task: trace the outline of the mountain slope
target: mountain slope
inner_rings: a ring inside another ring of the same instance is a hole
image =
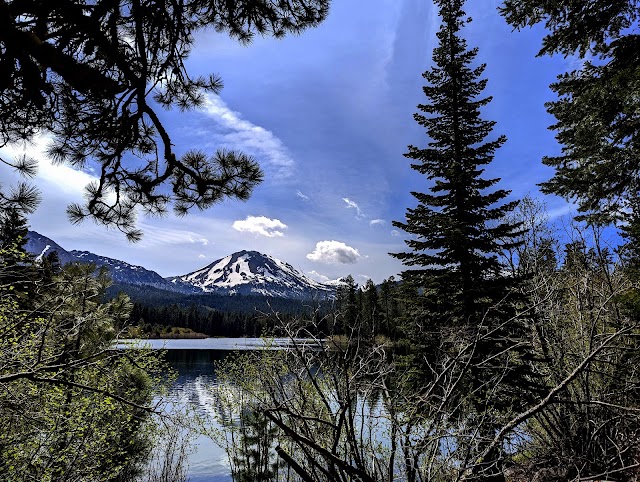
[[[141,286],[149,286],[166,290],[188,293],[195,291],[192,287],[178,285],[168,282],[156,272],[115,259],[97,255],[87,251],[66,250],[52,240],[34,231],[29,231],[27,237],[26,250],[37,257],[36,259],[56,251],[61,264],[66,264],[71,262],[94,263],[97,268],[106,267],[109,271],[112,280],[116,283],[123,283]]]
[[[81,251],[73,250],[69,252],[76,257],[75,261],[86,263],[92,263],[99,267],[106,267],[109,271],[114,282],[148,286],[167,290],[183,292],[193,292],[193,289],[183,289],[183,287],[167,282],[164,278],[154,271],[148,270],[144,267],[130,264],[123,261],[98,255],[87,251]]]
[[[315,297],[327,298],[332,296],[334,288],[312,280],[287,263],[256,251],[247,251],[243,250],[222,258],[199,270],[183,275],[167,278],[170,282],[180,286],[186,285],[198,288],[204,292],[223,294],[258,295],[302,299]]]
[[[77,261],[76,257],[74,255],[67,251],[52,240],[34,231],[29,231],[27,235],[27,241],[25,245],[26,251],[35,256],[38,260],[52,252],[57,252],[61,264]]]
[[[184,275],[164,278],[154,271],[116,259],[98,255],[88,251],[68,251],[47,237],[33,231],[29,231],[26,246],[27,251],[39,258],[55,250],[62,264],[73,262],[94,263],[98,268],[105,267],[109,270],[113,283],[144,287],[150,287],[182,294],[198,294],[213,293],[223,295],[250,295],[296,299],[329,299],[334,297],[336,285],[331,283],[323,284],[311,279],[287,263],[256,251],[241,251],[222,258],[199,270]]]

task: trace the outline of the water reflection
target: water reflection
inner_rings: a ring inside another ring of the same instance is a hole
[[[292,341],[288,338],[273,338],[269,339],[261,338],[207,338],[203,339],[123,339],[119,340],[116,346],[120,349],[141,347],[153,349],[180,350],[204,350],[227,351],[248,351],[268,348],[269,349],[287,349],[292,347]],[[308,339],[295,339],[296,346],[303,346],[307,348],[318,348],[322,342],[318,340]]]
[[[208,390],[217,384],[217,379],[215,371],[215,363],[225,358],[231,352],[227,350],[195,349],[183,349],[167,349],[166,359],[169,364],[177,373],[177,378],[168,395],[170,412],[181,410],[186,408],[205,418],[209,424],[216,428],[212,413],[211,398]],[[205,435],[200,435],[194,441],[193,451],[189,455],[189,469],[188,474],[190,482],[225,482],[232,481],[226,452]],[[185,340],[171,340],[175,341],[187,341]]]
[[[215,365],[234,353],[269,348],[278,350],[290,347],[291,340],[287,338],[266,340],[261,338],[208,338],[202,339],[120,340],[117,347],[122,349],[136,347],[166,350],[165,359],[175,372],[176,379],[168,394],[166,410],[171,414],[190,412],[193,419],[202,418],[208,432],[224,433],[224,428],[217,422],[224,413],[227,408],[222,406],[216,396],[219,384]],[[207,435],[199,435],[192,440],[193,445],[188,457],[188,479],[192,482],[232,482],[228,454]],[[295,343],[308,346],[316,341],[299,339]]]
[[[235,413],[239,406],[247,407],[246,401],[238,403],[237,396],[242,394],[233,389],[235,382],[229,383],[230,379],[220,380],[215,367],[231,355],[240,351],[264,348],[265,342],[261,339],[208,339],[204,340],[150,340],[141,342],[153,349],[165,348],[167,361],[178,375],[169,394],[169,410],[176,413],[187,408],[203,419],[210,434],[218,430],[218,446],[209,436],[201,435],[194,440],[194,450],[189,456],[188,480],[195,482],[225,482],[232,481],[229,457],[223,446],[230,450],[237,480],[252,480],[262,470],[265,476],[259,480],[272,480],[271,471],[280,472],[281,468],[274,451],[277,441],[268,436],[271,429],[276,430],[270,421],[252,418],[253,412]],[[251,379],[274,376],[281,384],[283,397],[297,400],[303,405],[318,405],[310,411],[334,421],[351,412],[351,432],[360,432],[360,441],[376,451],[388,451],[388,428],[381,392],[369,378],[383,376],[382,364],[374,358],[365,361],[358,371],[357,383],[346,388],[351,402],[345,404],[340,386],[331,386],[332,377],[324,381],[323,370],[313,356],[307,360],[310,364],[303,371],[319,382],[323,392],[317,392],[303,380],[285,376],[279,379],[278,357],[266,357],[276,363],[265,373],[264,357],[261,363],[244,365],[240,373],[234,373],[230,378],[238,381],[248,375]],[[281,348],[288,344],[288,340],[276,341],[275,346]],[[331,356],[325,360],[330,371],[334,364]],[[324,433],[324,429],[319,433],[307,433],[312,439]],[[256,452],[254,444],[267,444]],[[219,423],[226,423],[227,429],[234,426],[230,432]],[[293,474],[282,474],[287,481]],[[254,452],[261,454],[254,461]],[[243,477],[244,471],[253,475]],[[294,366],[287,365],[286,372]],[[293,389],[297,393],[286,393]]]

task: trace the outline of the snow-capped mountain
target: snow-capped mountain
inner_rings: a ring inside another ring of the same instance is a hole
[[[52,240],[34,231],[29,231],[27,237],[26,250],[38,259],[52,252],[56,251],[61,264],[66,264],[72,262],[93,263],[98,268],[105,266],[109,271],[112,280],[117,283],[123,283],[141,286],[149,286],[166,290],[182,292],[194,292],[193,288],[186,286],[179,286],[168,282],[156,272],[115,259],[97,255],[87,251],[66,250]]]
[[[179,286],[188,285],[199,289],[205,292],[224,294],[257,295],[302,299],[314,297],[327,298],[332,296],[335,288],[311,279],[287,263],[256,251],[246,251],[242,250],[220,259],[201,269],[188,274],[167,278],[167,280]]]
[[[29,231],[25,248],[37,258],[41,258],[52,252],[56,251],[62,264],[73,262],[93,263],[99,268],[104,266],[108,269],[113,282],[138,286],[148,286],[164,290],[187,294],[198,293],[210,293],[234,295],[255,295],[296,299],[325,299],[333,297],[340,281],[323,283],[318,282],[308,277],[287,263],[267,255],[254,251],[241,251],[225,257],[201,269],[185,275],[166,278],[151,270],[119,260],[94,254],[88,251],[66,250],[50,239],[34,231]]]

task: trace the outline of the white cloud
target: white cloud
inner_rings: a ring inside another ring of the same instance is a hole
[[[305,201],[309,200],[309,197],[301,192],[302,191],[298,190],[296,191],[296,195],[300,198]]]
[[[198,237],[189,236],[189,241],[192,243],[200,243],[204,246],[207,246],[209,243],[208,239],[197,236]]]
[[[374,219],[369,222],[370,226],[382,225],[386,224],[386,221],[383,219]]]
[[[200,254],[199,253],[198,258],[202,259],[206,258],[206,255],[202,254]]]
[[[357,218],[360,219],[365,216],[364,215],[364,214],[357,203],[348,198],[342,198],[342,199],[346,204],[348,209],[355,209],[357,214],[356,215]]]
[[[394,229],[389,233],[393,236],[400,236],[400,232],[399,231]]]
[[[230,109],[219,96],[211,94],[206,96],[204,107],[205,112],[216,120],[219,125],[229,131],[221,137],[222,147],[227,147],[231,149],[238,149],[259,158],[264,168],[272,171],[271,179],[281,179],[290,177],[293,173],[295,162],[291,157],[284,143],[270,131],[247,120],[242,118],[241,114]]]
[[[358,250],[341,242],[333,240],[329,241],[327,240],[318,242],[314,251],[306,256],[309,260],[325,263],[332,263],[351,264],[356,263],[361,256]]]
[[[288,227],[278,219],[272,219],[262,216],[247,216],[246,220],[238,220],[233,223],[233,228],[241,232],[247,232],[268,237],[279,237],[284,236],[283,230]]]

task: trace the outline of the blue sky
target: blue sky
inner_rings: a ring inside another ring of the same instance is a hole
[[[88,223],[72,227],[64,215],[66,204],[80,199],[82,188],[92,177],[63,166],[51,166],[41,154],[42,141],[29,148],[42,162],[36,183],[43,193],[43,202],[30,220],[31,228],[55,240],[67,249],[84,249],[150,268],[165,276],[187,273],[240,249],[254,249],[274,256],[321,280],[352,274],[360,284],[370,277],[377,282],[402,270],[401,264],[386,254],[404,250],[403,233],[394,232],[391,220],[403,220],[406,208],[416,206],[410,191],[429,189],[425,179],[411,169],[403,154],[408,144],[424,147],[428,138],[412,117],[418,103],[424,102],[421,73],[429,67],[439,21],[434,7],[426,0],[369,0],[365,2],[334,0],[327,20],[317,28],[284,39],[258,38],[245,47],[213,31],[201,32],[187,66],[195,74],[217,73],[224,80],[225,88],[197,112],[167,111],[162,115],[180,153],[194,148],[212,152],[221,147],[243,150],[259,160],[267,176],[248,202],[228,202],[183,218],[140,218],[139,223],[145,233],[142,242],[130,245],[121,233]],[[489,175],[503,178],[500,187],[511,189],[514,199],[527,194],[542,198],[536,184],[549,178],[553,172],[541,164],[542,157],[560,151],[548,126],[554,121],[545,111],[544,102],[554,99],[548,85],[577,61],[573,58],[535,58],[544,32],[541,28],[515,33],[497,13],[498,0],[468,3],[467,12],[473,19],[464,32],[470,46],[479,46],[478,61],[487,63],[488,93],[495,98],[484,110],[485,118],[497,121],[495,135],[504,134],[509,138],[487,170]],[[552,217],[568,213],[572,207],[557,197],[544,197]],[[12,175],[2,168],[3,183],[10,184]]]

